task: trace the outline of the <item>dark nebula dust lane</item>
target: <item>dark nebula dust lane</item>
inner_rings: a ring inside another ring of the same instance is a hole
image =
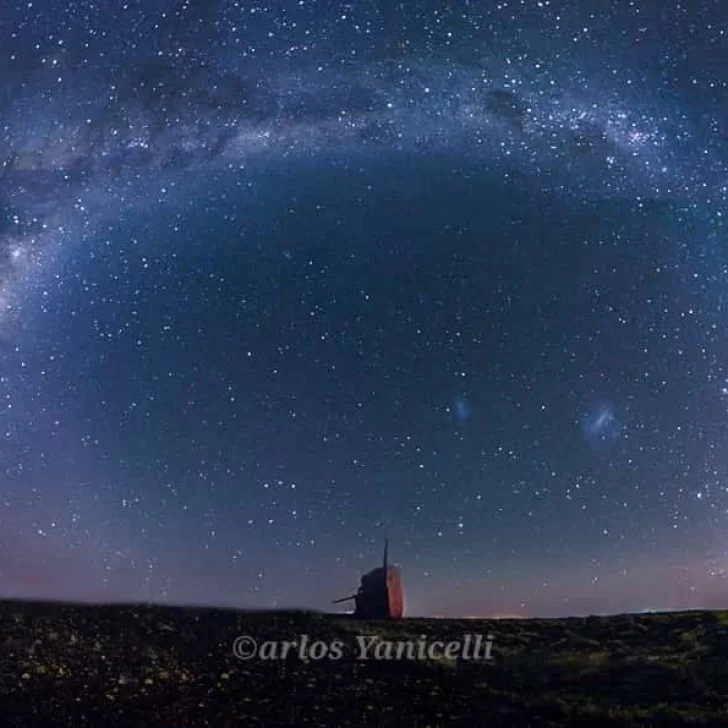
[[[548,615],[725,605],[728,513],[728,259],[724,223],[728,183],[725,69],[727,24],[718,3],[459,3],[444,9],[436,3],[187,2],[10,3],[0,15],[0,596],[326,608],[377,561],[385,534],[403,571],[409,614]]]

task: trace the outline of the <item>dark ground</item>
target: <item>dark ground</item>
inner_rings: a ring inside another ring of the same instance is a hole
[[[0,726],[102,726],[354,726],[487,726],[728,725],[728,612],[699,612],[553,620],[437,620],[407,619],[397,623],[356,622],[346,617],[296,612],[248,613],[221,610],[140,606],[79,606],[13,602],[0,602]],[[465,633],[493,634],[493,661],[356,660],[355,635],[379,635],[385,639],[462,640]],[[240,660],[233,655],[234,639],[247,634],[259,640],[294,640],[305,633],[313,640],[342,640],[348,645],[341,659],[302,662],[295,653],[286,660]]]

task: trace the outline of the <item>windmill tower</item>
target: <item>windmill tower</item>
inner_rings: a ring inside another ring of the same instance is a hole
[[[397,619],[402,618],[404,610],[404,604],[401,574],[397,567],[388,564],[388,539],[385,539],[383,565],[368,572],[362,576],[358,591],[354,595],[336,600],[332,603],[340,603],[354,599],[355,605],[354,617],[366,619]]]

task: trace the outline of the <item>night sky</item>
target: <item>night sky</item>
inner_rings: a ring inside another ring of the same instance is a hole
[[[3,2],[0,14],[0,597],[329,609],[331,600],[354,592],[362,572],[379,564],[386,535],[392,560],[402,567],[407,612],[413,616],[569,615],[667,608],[728,606],[728,57],[728,17],[721,3],[633,1],[360,2],[184,0]]]

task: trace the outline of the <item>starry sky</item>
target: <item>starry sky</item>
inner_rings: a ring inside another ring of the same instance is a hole
[[[354,590],[362,572],[379,564],[386,535],[392,560],[402,567],[408,614],[455,616],[550,616],[728,605],[728,254],[724,213],[728,191],[728,19],[719,2],[501,0],[320,2],[7,0],[0,15],[0,597],[323,609]]]

